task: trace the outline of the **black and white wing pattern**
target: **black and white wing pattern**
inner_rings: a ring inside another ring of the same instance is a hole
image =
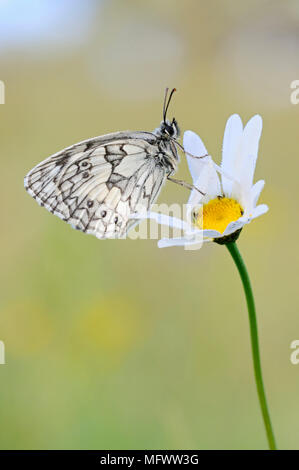
[[[39,204],[77,229],[100,238],[123,238],[134,222],[130,217],[135,212],[137,205],[148,210],[157,197],[164,181],[171,170],[169,166],[161,164],[161,159],[157,158],[159,154],[159,149],[156,142],[157,138],[153,133],[146,133],[117,132],[81,142],[65,149],[46,159],[31,170],[25,178],[25,187],[28,192]]]

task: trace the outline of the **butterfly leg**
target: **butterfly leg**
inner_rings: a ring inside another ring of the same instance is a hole
[[[183,146],[175,139],[171,138],[171,139],[184,153],[192,158],[197,159],[201,159],[209,156],[209,154],[207,153],[203,155],[199,156],[194,155],[189,152],[187,152]]]
[[[209,156],[209,154],[207,153],[203,155],[199,156],[194,155],[190,153],[185,150],[184,151],[185,155],[187,155],[192,158],[197,159],[202,159]]]
[[[204,196],[206,193],[203,192],[199,189],[193,185],[190,184],[182,180],[178,180],[173,178],[169,176],[167,178],[168,180],[186,188],[190,190],[194,190],[193,189],[197,190],[200,194]]]

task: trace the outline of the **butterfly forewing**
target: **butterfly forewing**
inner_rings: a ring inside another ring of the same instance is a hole
[[[143,207],[148,210],[157,197],[166,178],[174,169],[171,165],[161,163],[161,150],[158,145],[158,137],[151,133],[141,132],[120,132],[87,140],[69,147],[43,161],[31,170],[25,178],[25,187],[29,194],[36,199],[38,203],[76,228],[84,232],[95,235],[99,238],[118,238],[123,237],[134,222],[131,218],[137,208]]]

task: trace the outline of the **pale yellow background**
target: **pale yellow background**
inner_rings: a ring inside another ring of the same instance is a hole
[[[113,1],[73,2],[49,28],[47,17],[36,18],[38,34],[20,35],[18,4],[11,20],[17,36],[10,40],[0,31],[0,79],[5,82],[6,105],[0,105],[1,207],[1,292],[0,337],[6,347],[6,365],[0,365],[0,448],[165,449],[231,449],[266,448],[266,441],[253,378],[247,314],[239,277],[226,249],[213,243],[196,252],[178,248],[159,250],[155,241],[102,241],[75,231],[35,203],[23,189],[23,176],[40,160],[77,141],[112,131],[130,129],[152,130],[160,123],[164,86],[177,87],[169,115],[175,115],[183,131],[191,129],[199,133],[216,162],[220,161],[224,125],[230,114],[238,112],[245,122],[256,113],[262,114],[264,126],[255,178],[267,180],[261,199],[271,210],[243,231],[239,244],[250,272],[256,298],[264,379],[279,448],[299,448],[299,367],[290,363],[290,342],[299,338],[298,283],[298,139],[299,107],[290,103],[290,83],[299,77],[299,9],[297,1],[149,1]],[[158,201],[183,202],[189,197],[186,190],[168,182]],[[177,176],[190,181],[184,156]],[[43,2],[51,9],[57,8],[57,2]],[[6,2],[0,2],[0,13]]]

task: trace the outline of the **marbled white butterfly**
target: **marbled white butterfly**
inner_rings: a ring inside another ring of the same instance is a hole
[[[148,210],[157,198],[163,184],[167,178],[180,184],[183,182],[171,179],[171,175],[177,170],[179,159],[176,147],[181,145],[175,140],[179,135],[179,128],[175,119],[168,121],[166,117],[170,101],[175,89],[172,90],[168,99],[168,89],[166,89],[163,110],[163,119],[159,127],[152,132],[132,131],[117,132],[89,139],[73,145],[51,156],[34,167],[25,178],[24,184],[27,191],[39,204],[77,229],[100,238],[124,238],[127,232],[136,222],[132,217],[138,209]]]

